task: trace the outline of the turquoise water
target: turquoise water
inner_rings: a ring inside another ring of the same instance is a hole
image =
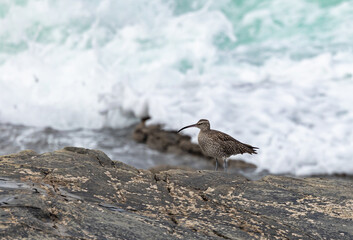
[[[260,155],[243,158],[274,173],[310,174],[315,173],[353,173],[353,167],[350,163],[353,153],[349,145],[353,140],[353,104],[353,73],[353,1],[266,0],[175,1],[158,0],[154,1],[70,0],[0,0],[0,122],[39,127],[51,127],[59,130],[115,128],[123,128],[137,122],[140,117],[151,116],[151,123],[162,123],[168,129],[175,129],[203,118],[209,119],[213,127],[226,132],[243,141],[260,147]],[[190,130],[194,140],[197,133]]]
[[[268,51],[267,57],[274,53],[281,54],[288,54],[295,59],[312,56],[325,51],[338,51],[352,48],[350,40],[353,34],[350,22],[353,18],[352,7],[352,1],[337,0],[307,1],[302,0],[294,1],[276,1],[272,0],[262,1],[253,0],[241,1],[155,1],[151,3],[147,1],[135,1],[127,3],[120,1],[77,1],[73,3],[69,1],[7,0],[2,0],[0,4],[1,34],[0,51],[3,62],[6,54],[13,55],[29,50],[32,43],[62,45],[69,44],[71,48],[86,49],[104,46],[115,38],[118,30],[131,24],[142,23],[155,28],[163,25],[163,18],[187,18],[187,15],[199,11],[213,12],[222,15],[229,25],[225,31],[221,30],[211,38],[218,50],[233,50],[242,46],[253,46]],[[168,36],[160,36],[162,39],[139,39],[142,47],[149,48],[158,47],[158,42],[162,43]],[[88,34],[93,29],[102,29],[101,37]],[[256,56],[260,53],[258,48],[252,55]],[[85,33],[89,35],[86,39],[81,39]],[[74,41],[72,40],[76,35],[81,35]],[[106,5],[110,9],[103,9]],[[104,11],[99,11],[100,7]]]

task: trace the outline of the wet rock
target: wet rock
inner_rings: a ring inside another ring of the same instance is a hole
[[[244,177],[212,171],[195,171],[176,169],[165,171],[161,169],[153,171],[140,170],[117,161],[111,161],[102,151],[68,147],[61,150],[43,154],[27,151],[0,157],[0,239],[185,239],[353,239],[353,181],[349,179],[319,178],[307,178],[299,179],[280,176],[268,176],[258,181],[249,181]]]
[[[257,168],[257,166],[253,164],[245,162],[245,161],[238,159],[239,160],[235,160],[229,161],[229,166],[233,168],[242,169],[253,169]]]
[[[168,131],[162,129],[161,125],[146,125],[145,122],[148,119],[143,119],[141,123],[136,126],[132,136],[134,140],[138,142],[147,144],[151,148],[163,152],[178,153],[176,154],[188,153],[200,156],[203,156],[200,148],[198,145],[191,142],[191,138],[188,136],[178,134],[176,131]]]
[[[134,130],[133,135],[134,136],[132,136],[135,141],[141,143],[145,143],[147,141],[148,133],[148,129],[146,127],[145,122],[148,118],[143,120],[137,125],[136,126]]]
[[[202,155],[202,153],[200,147],[196,144],[190,143],[192,142],[188,139],[182,139],[179,144],[179,147],[184,151],[188,153],[198,155]]]

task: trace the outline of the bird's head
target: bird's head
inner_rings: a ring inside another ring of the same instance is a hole
[[[201,119],[195,124],[189,125],[182,128],[177,132],[179,132],[187,128],[194,127],[196,127],[200,129],[201,130],[209,130],[210,128],[210,124],[208,120],[206,119]]]

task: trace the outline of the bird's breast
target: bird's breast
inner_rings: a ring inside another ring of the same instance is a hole
[[[220,156],[220,152],[221,148],[218,142],[216,141],[214,141],[214,139],[201,131],[200,132],[198,136],[198,142],[201,149],[204,155],[216,158],[219,158],[223,156]]]

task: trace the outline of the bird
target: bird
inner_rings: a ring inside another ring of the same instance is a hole
[[[194,127],[201,129],[198,135],[198,142],[202,152],[205,155],[214,158],[216,162],[215,171],[219,170],[218,169],[218,160],[222,159],[223,161],[224,171],[227,172],[228,164],[228,158],[233,155],[248,153],[251,154],[257,154],[257,147],[254,147],[248,144],[243,143],[235,139],[229,135],[220,131],[214,130],[210,128],[210,122],[206,119],[201,119],[195,124],[189,125],[184,127],[177,131],[178,133],[187,128]]]

